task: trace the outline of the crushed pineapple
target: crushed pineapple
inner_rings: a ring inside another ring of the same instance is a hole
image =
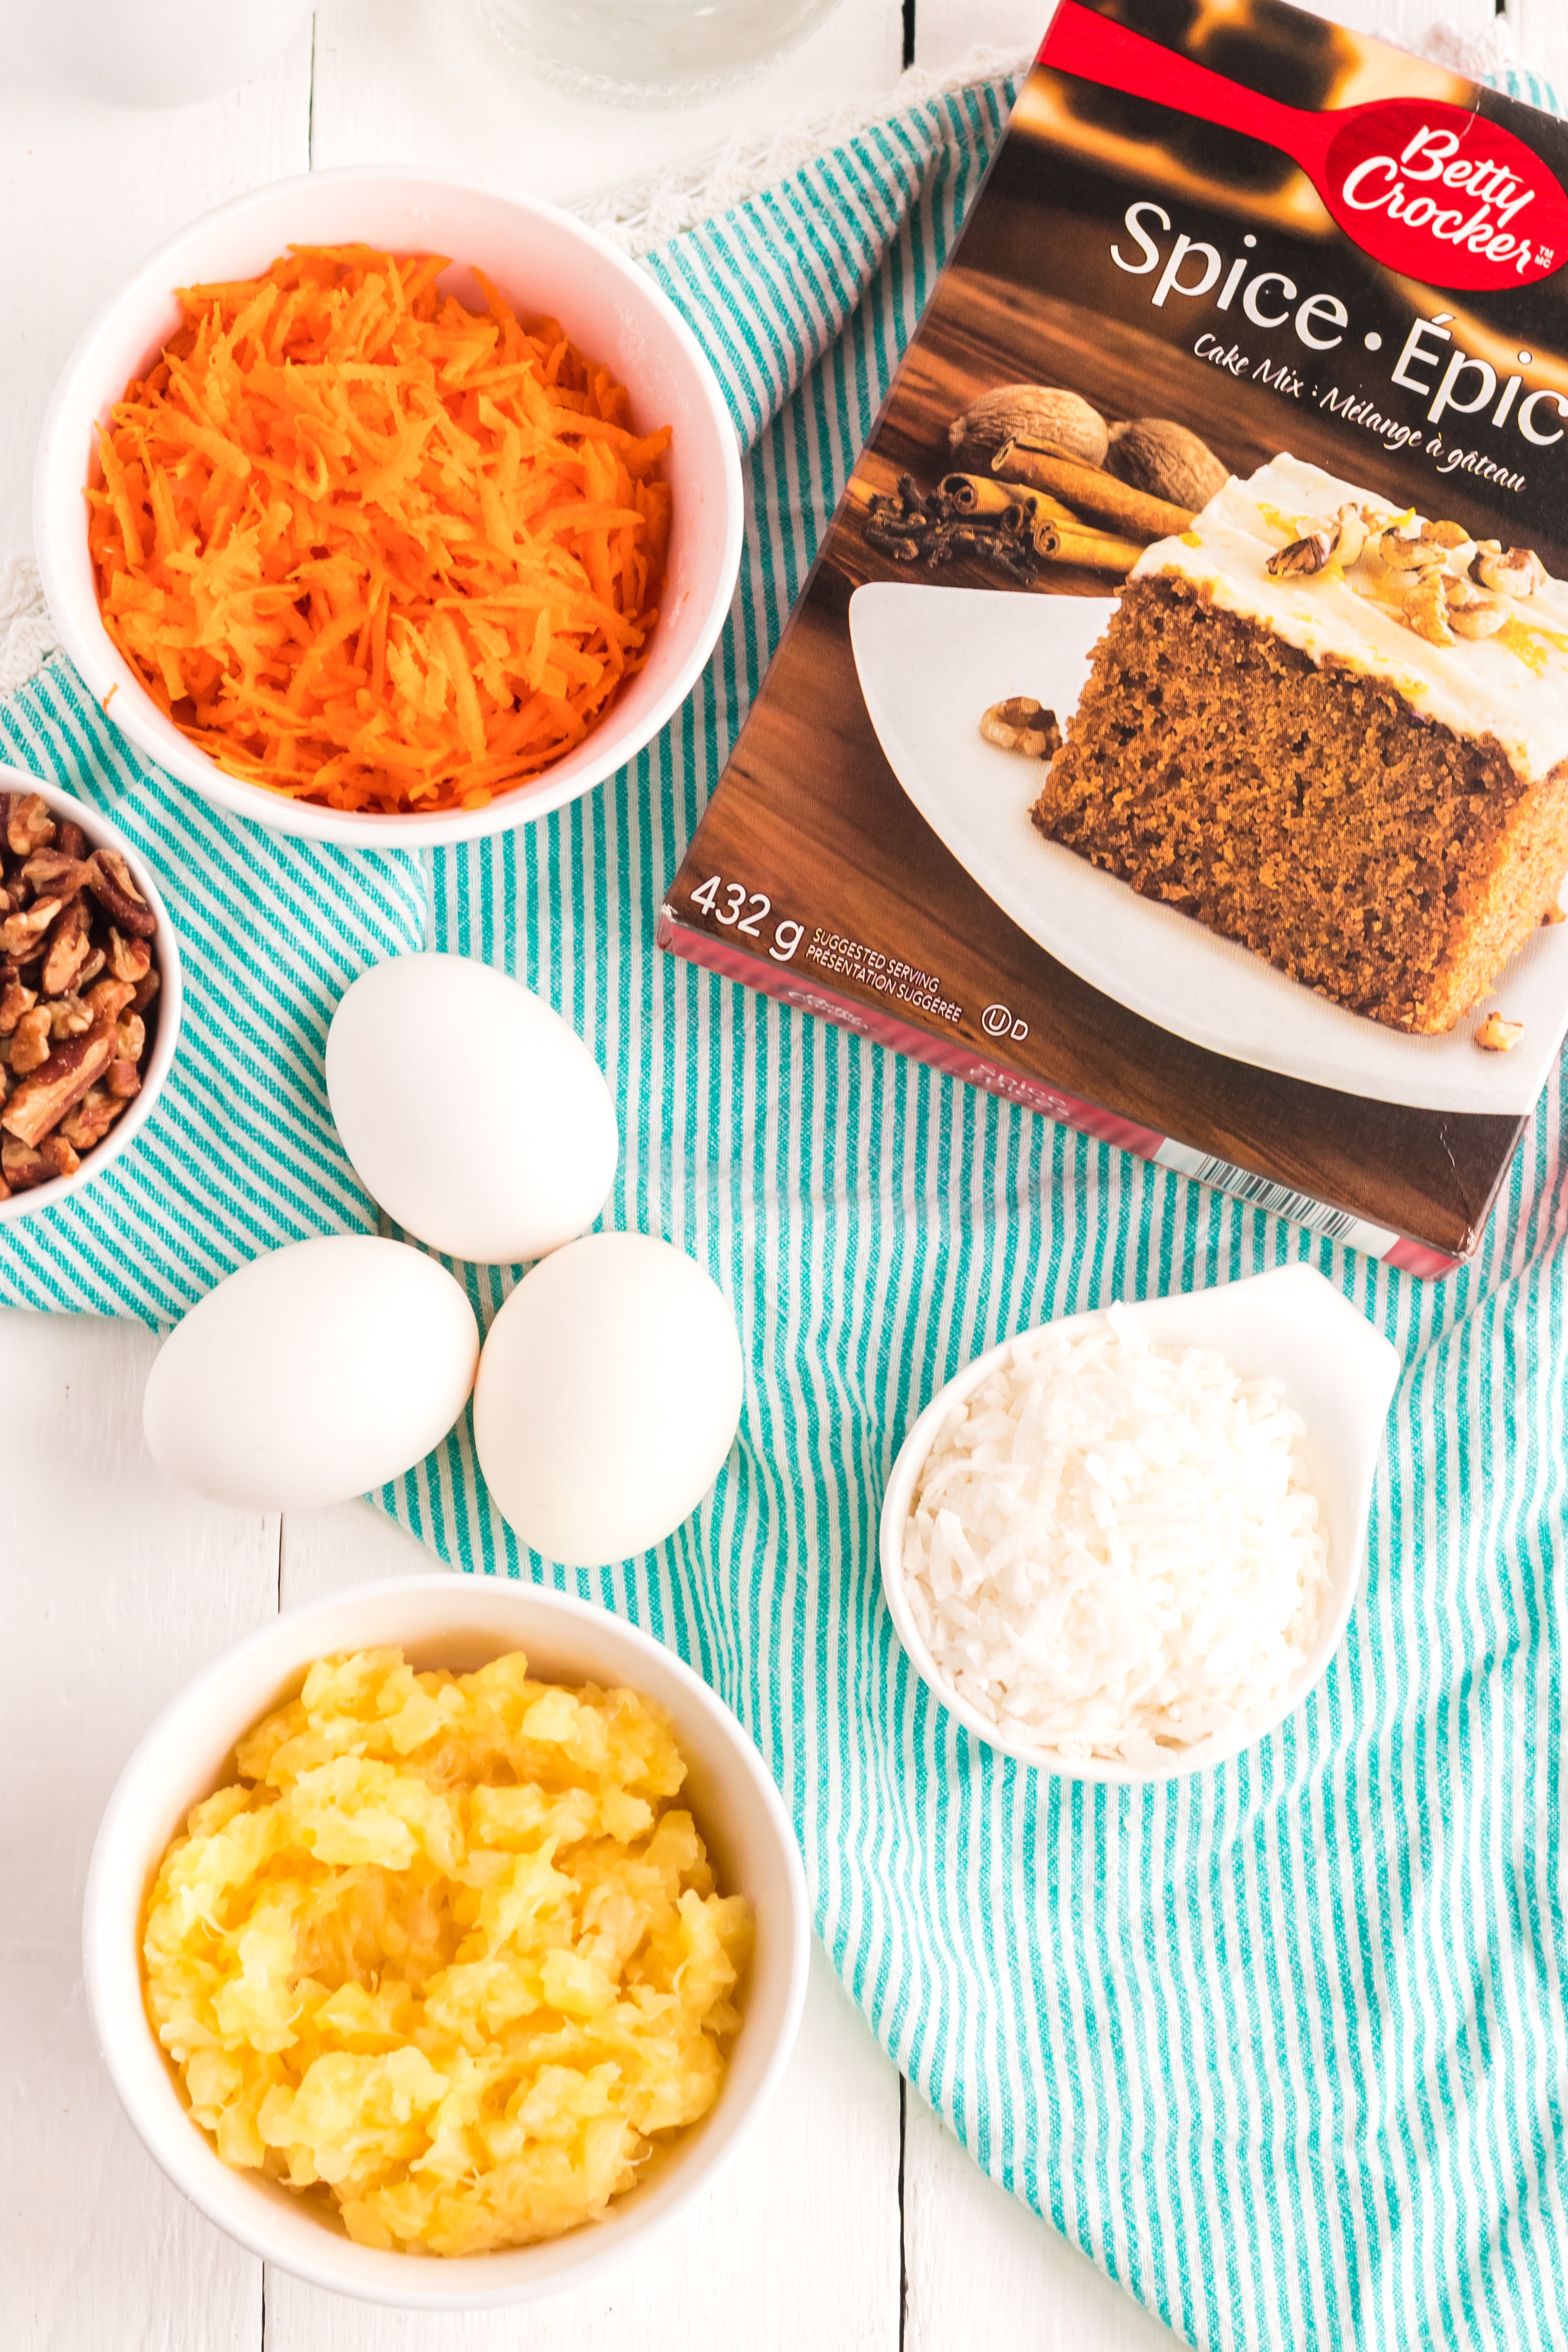
[[[148,2012],[183,2081],[192,2114],[225,2158],[335,2206],[351,2237],[371,2247],[464,2256],[553,2236],[596,2217],[638,2178],[667,2136],[698,2120],[718,2096],[752,1926],[744,1898],[720,1895],[691,1815],[673,1804],[686,1770],[664,1710],[630,1691],[538,1684],[516,1653],[467,1675],[411,1670],[397,1649],[327,1658],[310,1666],[300,1690],[237,1744],[239,1780],[196,1805],[163,1858],[149,1899],[144,1942]]]

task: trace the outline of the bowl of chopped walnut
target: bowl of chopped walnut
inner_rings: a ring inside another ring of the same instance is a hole
[[[93,1181],[125,1150],[148,1117],[174,1057],[182,998],[178,950],[166,910],[144,863],[106,820],[54,786],[0,763],[0,1223],[36,1213]]]

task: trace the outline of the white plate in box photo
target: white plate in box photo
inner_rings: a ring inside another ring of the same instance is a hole
[[[1066,728],[1089,675],[1092,651],[1115,607],[1115,600],[889,582],[860,586],[850,600],[850,635],[861,688],[879,743],[904,793],[953,856],[1012,920],[1060,963],[1125,1008],[1198,1045],[1247,1065],[1342,1092],[1412,1108],[1463,1113],[1522,1116],[1531,1108],[1568,1029],[1568,924],[1543,929],[1506,966],[1501,981],[1447,1035],[1410,1036],[1344,1010],[1193,919],[1140,894],[1035,830],[1028,813],[1038,786],[1035,765],[983,740],[978,721],[988,706],[1017,694],[1038,698]],[[1494,1055],[1477,1048],[1472,1034],[1491,1009],[1525,1026],[1512,1052]]]

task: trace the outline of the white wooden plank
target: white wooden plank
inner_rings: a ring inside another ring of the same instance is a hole
[[[916,64],[932,70],[952,70],[978,43],[1021,53],[1038,46],[1050,18],[1055,0],[916,0]],[[1312,0],[1312,12],[1351,28],[1410,47],[1428,26],[1439,23],[1476,35],[1487,31],[1496,15],[1494,0]],[[1568,70],[1568,14],[1561,0],[1510,0],[1510,10],[1519,33],[1521,12],[1537,60],[1548,48],[1557,55],[1560,73]]]
[[[1509,0],[1507,14],[1519,58],[1552,82],[1560,103],[1568,103],[1568,11],[1560,0]]]
[[[357,1500],[324,1509],[286,1514],[282,1528],[279,1599],[282,1608],[293,1607],[353,1584],[397,1574],[425,1571],[439,1564],[430,1553],[383,1513]]]
[[[962,68],[976,48],[994,49],[1008,58],[1022,58],[1038,49],[1054,10],[1055,0],[916,0],[914,63],[922,69],[946,74]]]
[[[817,1949],[800,2042],[789,2072],[757,2136],[698,2206],[634,2252],[600,2285],[513,2310],[449,2317],[398,2314],[353,2305],[268,2272],[266,2352],[730,2352],[742,2340],[750,2352],[796,2352],[808,2344],[840,2352],[895,2352],[899,2340],[900,2221],[898,2197],[900,2121],[897,2076]],[[352,1505],[285,1520],[282,1592],[285,1606],[363,1579],[427,1568],[430,1556],[366,1506]]]
[[[904,2225],[908,2287],[904,2352],[1174,2352],[1176,2339],[1062,2238],[982,2173],[927,2105],[912,2092],[908,2096],[905,2137]]]
[[[901,64],[901,0],[847,0],[815,35],[751,82],[698,106],[636,109],[599,105],[548,81],[489,30],[468,0],[322,0],[317,13],[313,156],[318,168],[357,163],[414,161],[471,173],[564,203],[669,163],[688,163],[732,139],[760,135],[823,114],[849,98],[891,87]]]
[[[11,2352],[256,2352],[260,2334],[261,2268],[188,2207],[145,2155],[121,2114],[91,2039],[80,1980],[80,1905],[97,1822],[121,1764],[158,1707],[208,1659],[260,1622],[276,1606],[278,1521],[207,1506],[170,1487],[142,1444],[139,1403],[156,1343],[140,1326],[0,1312],[0,1427],[5,1431],[0,1520],[6,1695],[0,1745],[0,1882],[14,1892],[0,1916],[0,2004],[6,2061],[0,2080],[0,2338]]]
[[[1314,12],[1351,29],[1409,48],[1417,47],[1422,35],[1436,24],[1475,36],[1487,34],[1497,15],[1493,0],[1314,0]]]
[[[0,153],[4,158],[7,359],[0,415],[0,562],[29,549],[32,467],[38,430],[58,372],[89,320],[153,249],[187,221],[253,186],[307,168],[310,46],[309,26],[275,66],[239,90],[168,112],[116,110],[66,93],[33,77],[8,54],[0,82]]]

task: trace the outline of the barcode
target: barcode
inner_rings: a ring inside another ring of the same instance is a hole
[[[1152,1155],[1155,1164],[1181,1172],[1239,1200],[1290,1220],[1310,1231],[1377,1258],[1384,1255],[1400,1240],[1397,1233],[1375,1225],[1348,1212],[1338,1210],[1308,1195],[1168,1138]]]
[[[1217,1158],[1201,1158],[1184,1172],[1247,1202],[1284,1217],[1336,1241],[1347,1240],[1361,1222],[1349,1213],[1341,1212],[1268,1179],[1248,1173]]]

